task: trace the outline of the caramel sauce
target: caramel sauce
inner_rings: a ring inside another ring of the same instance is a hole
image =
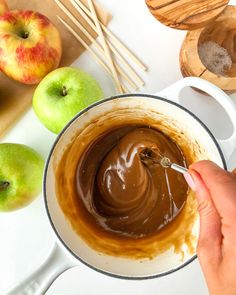
[[[77,204],[81,209],[85,210],[89,213],[87,217],[92,220],[89,222],[94,224],[113,234],[115,239],[119,235],[134,238],[138,238],[154,234],[171,222],[180,212],[183,208],[187,199],[188,187],[182,175],[170,169],[165,169],[159,164],[152,161],[150,157],[146,156],[147,161],[145,161],[145,155],[140,156],[143,151],[148,149],[152,151],[158,150],[160,154],[168,156],[172,162],[184,166],[186,162],[184,156],[177,145],[169,138],[162,133],[156,130],[148,128],[128,125],[108,132],[97,139],[89,146],[83,154],[78,163],[76,184],[77,186]]]
[[[192,232],[197,216],[195,196],[188,188],[182,176],[175,171],[167,170],[157,165],[143,163],[140,153],[146,147],[155,148],[159,150],[173,161],[181,165],[191,164],[197,157],[199,152],[196,147],[191,147],[185,138],[184,134],[173,127],[162,121],[158,122],[151,119],[127,118],[120,124],[119,111],[116,118],[113,113],[107,125],[107,117],[91,122],[82,130],[76,134],[61,156],[55,155],[56,191],[60,206],[73,228],[84,241],[93,249],[104,254],[135,259],[153,258],[171,249],[184,256],[183,244],[187,247],[189,253],[194,254],[196,245],[196,234]],[[119,176],[119,170],[123,172]]]

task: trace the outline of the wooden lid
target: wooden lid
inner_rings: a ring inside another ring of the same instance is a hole
[[[146,3],[150,11],[159,21],[168,26],[173,28],[185,30],[193,30],[205,26],[209,23],[221,13],[225,8],[230,0],[146,0]]]

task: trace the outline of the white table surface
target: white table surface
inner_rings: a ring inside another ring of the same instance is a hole
[[[144,0],[99,0],[114,16],[109,26],[149,67],[149,71],[145,73],[139,72],[147,83],[140,93],[155,93],[182,78],[179,67],[179,53],[182,41],[186,33],[168,28],[156,21],[148,11]],[[37,268],[43,262],[54,242],[54,236],[49,224],[44,208],[42,197],[41,195],[30,206],[12,213],[0,214],[0,231],[1,235],[0,246],[0,295],[6,294],[6,289],[13,287]],[[80,264],[61,275],[48,290],[47,295],[98,294],[120,294],[124,292],[131,294],[153,294],[172,295],[176,294],[187,295],[203,295],[208,294],[198,261],[196,259],[193,263],[178,272],[163,278],[147,281],[123,281],[111,278],[97,273]],[[231,124],[225,112],[212,98],[198,94],[190,89],[185,89],[182,94],[181,103],[198,115],[211,130],[217,138],[228,138],[232,131]],[[1,141],[27,144],[42,154],[45,159],[56,136],[48,131],[39,123],[32,110],[29,110],[11,131]],[[115,93],[110,80],[99,66],[85,52],[75,64],[75,65],[93,74],[101,83],[107,96]],[[235,152],[229,163],[229,168],[236,166]],[[236,94],[231,96],[236,104]],[[236,5],[236,0],[231,2],[231,4]]]

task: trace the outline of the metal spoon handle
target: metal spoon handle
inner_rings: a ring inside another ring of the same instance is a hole
[[[188,171],[189,170],[179,165],[175,164],[171,164],[170,168],[174,170],[183,174],[187,173]]]

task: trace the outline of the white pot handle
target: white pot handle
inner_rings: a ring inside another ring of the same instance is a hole
[[[236,147],[236,106],[228,95],[219,88],[213,84],[207,81],[200,78],[194,77],[187,77],[175,83],[169,87],[158,93],[156,95],[167,99],[172,100],[180,105],[180,101],[179,99],[181,90],[187,87],[193,87],[205,92],[214,98],[225,110],[229,116],[232,122],[234,130],[232,135],[228,139],[224,140],[218,140],[219,143],[223,151],[226,160],[228,161]]]
[[[76,265],[76,264],[72,262],[68,257],[67,259],[65,252],[61,250],[59,246],[55,244],[49,255],[43,264],[34,272],[13,289],[7,292],[7,295],[44,295],[46,291],[56,278],[62,273],[66,270]]]

